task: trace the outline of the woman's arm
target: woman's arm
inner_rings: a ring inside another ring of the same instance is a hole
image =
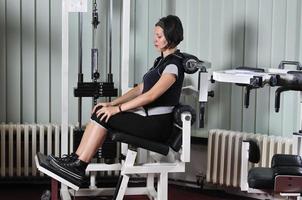
[[[128,110],[140,107],[148,104],[152,102],[161,96],[164,92],[168,90],[176,80],[176,75],[170,73],[166,73],[161,75],[161,77],[157,82],[149,91],[138,96],[137,97],[118,106],[114,106],[104,107],[100,109],[96,112],[97,116],[100,117],[101,115],[101,122],[104,118],[106,122],[107,122],[110,117],[118,113],[119,112]]]
[[[143,83],[140,83],[135,87],[130,90],[123,95],[110,102],[101,102],[94,106],[92,113],[96,110],[96,108],[100,106],[104,107],[111,106],[115,106],[126,102],[136,97],[142,93],[143,87]]]
[[[158,98],[170,88],[176,80],[176,76],[174,74],[168,73],[164,73],[154,86],[147,92],[138,96],[130,101],[126,102],[121,105],[121,110],[124,111],[132,109],[146,105],[154,101]]]
[[[143,83],[138,84],[136,87],[135,87],[130,90],[123,95],[117,98],[111,102],[110,103],[111,106],[115,106],[126,102],[138,96],[142,93],[143,89]]]

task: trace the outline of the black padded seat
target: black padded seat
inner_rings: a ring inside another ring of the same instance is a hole
[[[173,127],[172,132],[166,142],[158,142],[149,140],[118,131],[114,130],[109,130],[110,133],[107,135],[114,141],[129,144],[138,148],[142,148],[164,155],[168,155],[169,151],[169,148],[173,149],[176,153],[180,150],[182,143],[182,129],[179,127],[182,127],[181,114],[185,112],[189,112],[191,115],[191,126],[195,121],[196,117],[196,113],[192,107],[188,105],[182,105],[180,104],[174,107],[173,113],[175,125]]]
[[[170,148],[177,152],[180,150],[182,143],[182,130],[174,125],[172,132],[169,137],[167,141],[163,143],[149,140],[135,136],[130,135],[119,131],[114,130],[110,130],[110,134],[107,135],[113,140],[113,141],[125,143],[139,148],[143,148],[163,155],[167,155],[169,151],[169,147]]]
[[[155,152],[165,155],[167,155],[169,151],[169,145],[161,143],[148,140],[134,136],[122,132],[114,131],[110,131],[110,134],[107,135],[114,141],[125,143],[138,147],[142,148]]]
[[[281,166],[273,168],[274,170],[275,176],[280,175],[289,175],[298,176],[302,176],[302,167],[290,166]]]
[[[272,157],[271,164],[272,168],[281,167],[286,167],[290,166],[295,167],[302,167],[302,160],[301,156],[297,155],[283,154],[276,154]]]
[[[297,155],[280,154],[276,154],[272,157],[271,164],[272,168],[265,168],[259,167],[253,168],[249,171],[248,178],[248,183],[250,188],[261,189],[274,189],[275,179],[275,177],[279,175],[298,176],[302,176],[302,161],[301,157]]]
[[[248,177],[248,184],[250,188],[261,189],[273,189],[274,187],[274,178],[275,174],[273,169],[272,168],[256,167],[249,170]]]

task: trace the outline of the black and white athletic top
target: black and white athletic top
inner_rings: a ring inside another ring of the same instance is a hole
[[[182,87],[184,76],[184,72],[182,64],[182,57],[178,55],[179,51],[178,49],[176,52],[165,57],[161,56],[156,59],[153,66],[143,77],[143,93],[149,91],[156,83],[160,78],[162,74],[168,73],[176,75],[176,80],[173,84],[167,91],[154,101],[147,105],[142,108],[139,108],[132,111],[140,115],[147,116],[154,115],[172,113],[174,106],[178,104],[179,102]]]

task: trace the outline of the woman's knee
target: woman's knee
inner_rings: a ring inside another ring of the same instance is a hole
[[[102,124],[100,120],[100,117],[97,116],[97,111],[102,108],[102,106],[98,106],[95,110],[91,115],[91,121],[97,122],[98,124]]]
[[[91,117],[94,116],[98,117],[97,116],[97,111],[101,109],[102,107],[103,106],[98,106],[95,110],[91,115]]]

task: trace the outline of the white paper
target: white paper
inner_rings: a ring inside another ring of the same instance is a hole
[[[67,8],[68,12],[87,12],[87,0],[69,0],[68,3]]]

